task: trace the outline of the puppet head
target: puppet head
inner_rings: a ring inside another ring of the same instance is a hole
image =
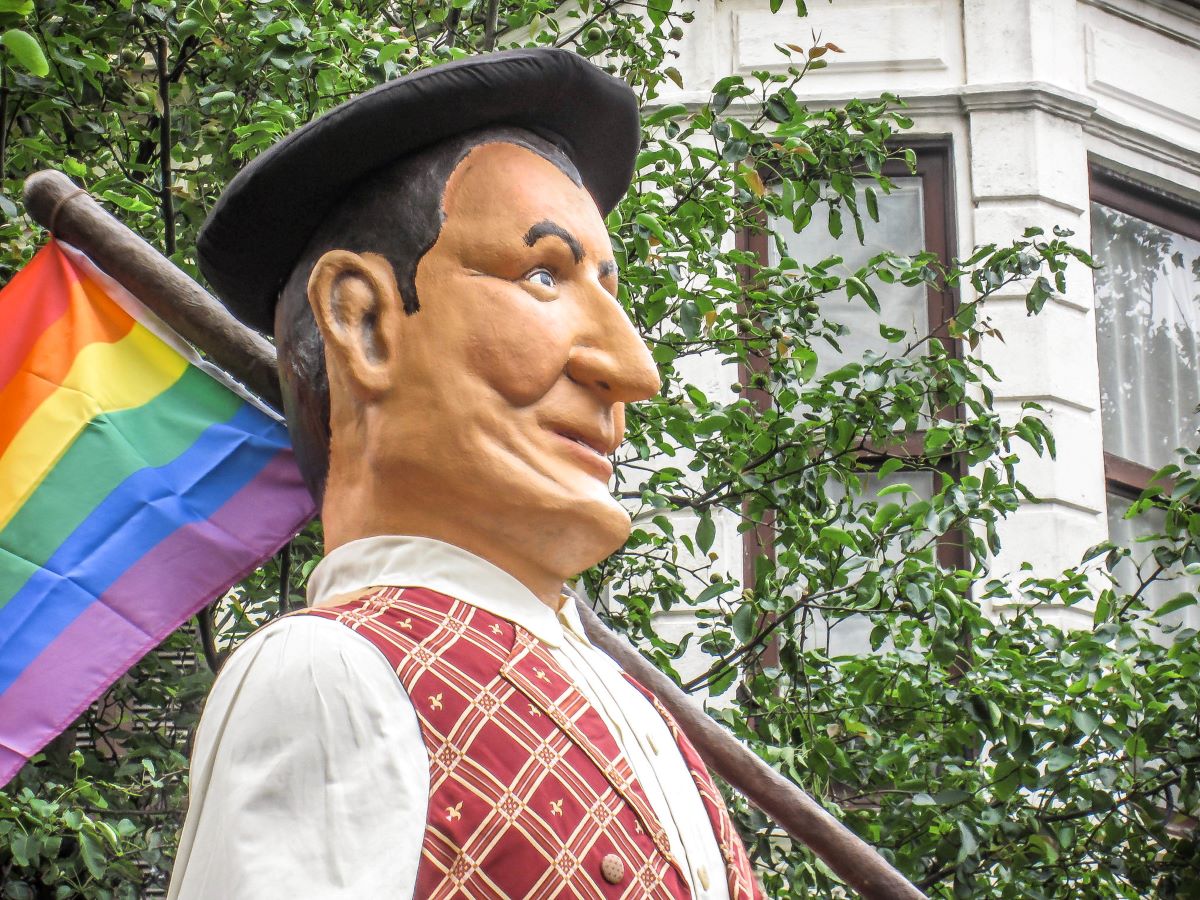
[[[563,581],[617,549],[628,535],[629,517],[609,492],[609,455],[622,440],[625,403],[652,395],[659,383],[651,358],[615,298],[617,270],[602,216],[627,185],[638,140],[628,131],[629,90],[570,54],[542,50],[578,76],[575,101],[609,100],[611,120],[588,118],[584,133],[560,116],[548,126],[527,83],[522,110],[482,124],[468,115],[463,128],[392,157],[358,176],[315,217],[307,213],[305,241],[293,254],[274,314],[288,422],[303,472],[322,502],[328,548],[375,534],[418,534],[452,542],[504,568],[549,602]],[[239,281],[231,307],[254,325],[262,318],[263,300]],[[543,91],[560,87],[527,70],[528,51],[489,58],[522,62],[518,75]],[[608,137],[617,154],[609,160],[595,148],[594,141]],[[212,221],[230,223],[230,210],[217,207]],[[513,84],[494,102],[509,102]],[[474,105],[493,113],[485,96]],[[266,259],[285,258],[271,246]],[[427,81],[418,99],[429,103]],[[369,121],[355,126],[370,137]]]

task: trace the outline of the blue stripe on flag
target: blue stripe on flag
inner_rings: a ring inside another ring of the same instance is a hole
[[[208,427],[191,448],[163,467],[140,470],[121,483],[68,538],[59,549],[0,611],[0,692],[6,689],[21,672],[76,616],[153,547],[183,525],[208,518],[249,481],[281,450],[289,446],[285,428],[247,403],[231,420]]]

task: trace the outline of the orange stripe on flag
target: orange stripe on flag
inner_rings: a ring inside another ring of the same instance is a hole
[[[135,323],[133,319],[96,284],[87,279],[60,277],[60,269],[49,273],[33,286],[41,303],[62,307],[63,312],[34,341],[15,367],[0,394],[0,457],[35,410],[58,389],[70,371],[80,351],[94,343],[116,343],[129,334]],[[55,249],[56,256],[66,265],[61,253]]]

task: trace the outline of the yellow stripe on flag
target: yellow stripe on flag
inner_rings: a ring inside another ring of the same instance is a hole
[[[160,339],[139,324],[117,343],[92,343],[80,351],[61,386],[43,402],[28,419],[0,458],[0,530],[7,524],[91,420],[100,415],[143,406],[173,384],[186,370],[188,362]]]

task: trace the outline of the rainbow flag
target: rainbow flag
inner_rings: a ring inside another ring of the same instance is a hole
[[[301,481],[284,427],[278,417],[211,367],[121,287],[74,249],[53,240],[0,292],[0,786],[121,675],[193,613],[222,594],[280,549],[315,514],[312,501]]]

